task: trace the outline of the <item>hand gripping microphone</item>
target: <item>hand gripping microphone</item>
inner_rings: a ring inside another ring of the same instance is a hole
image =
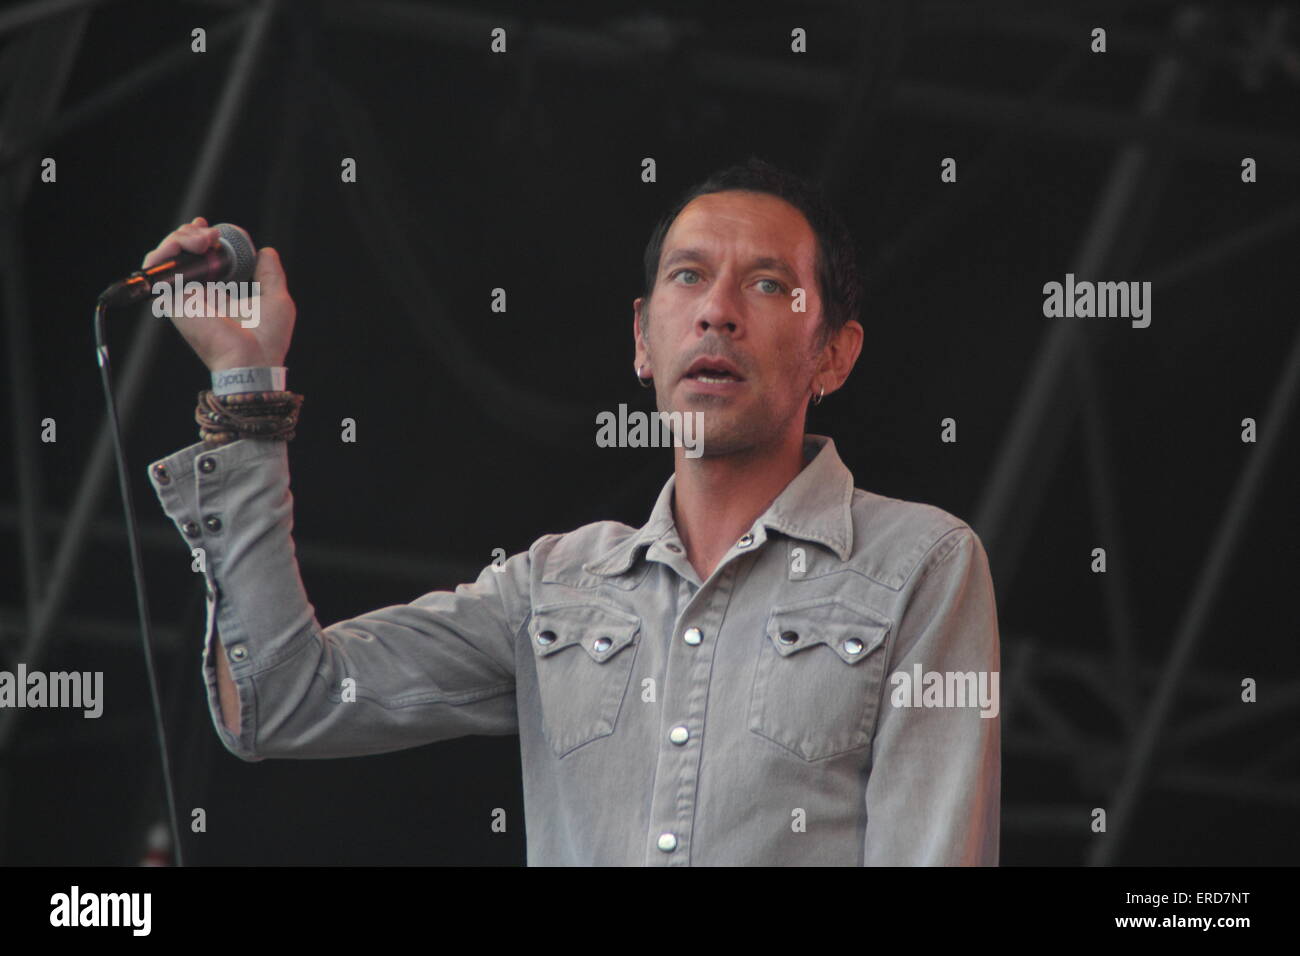
[[[126,278],[111,285],[99,296],[99,304],[105,308],[125,305],[148,299],[156,282],[171,282],[176,274],[182,275],[182,284],[191,281],[248,281],[253,277],[257,251],[248,233],[240,227],[227,223],[216,225],[219,232],[219,242],[215,247],[202,254],[183,252],[146,270],[138,270]]]

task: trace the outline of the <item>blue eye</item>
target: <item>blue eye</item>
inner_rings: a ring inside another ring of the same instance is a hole
[[[783,291],[783,286],[776,280],[765,278],[758,281],[762,283],[769,283],[776,288],[771,289],[771,294],[775,294],[779,292]]]
[[[698,276],[698,274],[695,270],[689,269],[679,269],[670,274],[670,280],[675,278],[680,275],[687,273]],[[694,283],[686,283],[689,284],[696,284]]]

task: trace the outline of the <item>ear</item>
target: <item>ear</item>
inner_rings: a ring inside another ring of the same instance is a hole
[[[850,320],[833,335],[823,348],[813,383],[814,393],[823,385],[828,395],[839,389],[848,378],[860,354],[864,337],[864,330],[860,323],[855,320]]]
[[[649,351],[644,332],[643,297],[638,297],[633,301],[634,313],[634,332],[635,352],[634,367],[646,366],[642,370],[646,377],[652,376],[653,371],[650,365]]]

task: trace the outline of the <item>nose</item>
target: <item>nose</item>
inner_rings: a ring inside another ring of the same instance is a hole
[[[711,331],[732,336],[736,335],[741,327],[742,306],[739,293],[729,281],[721,280],[714,283],[702,304],[696,322],[698,333],[702,335]]]

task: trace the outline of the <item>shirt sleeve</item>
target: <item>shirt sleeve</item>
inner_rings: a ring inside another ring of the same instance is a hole
[[[932,548],[918,573],[920,578],[906,606],[890,651],[866,790],[865,864],[904,866],[997,865],[999,856],[1001,751],[999,688],[999,641],[995,599],[986,555],[978,537],[966,526],[946,534]],[[950,690],[941,702],[933,687],[940,678],[948,688],[962,690],[960,698]]]
[[[325,758],[381,753],[464,735],[499,735],[519,732],[515,700],[514,637],[527,621],[530,553],[517,554],[497,567],[487,566],[474,583],[428,593],[409,604],[390,606],[321,628],[305,592],[294,549],[287,444],[281,441],[244,439],[214,448],[199,442],[149,465],[149,476],[165,512],[173,519],[207,582],[207,620],[202,666],[213,724],[227,750],[250,763],[270,757]],[[239,734],[230,733],[221,717],[213,637],[218,635],[239,695]]]

